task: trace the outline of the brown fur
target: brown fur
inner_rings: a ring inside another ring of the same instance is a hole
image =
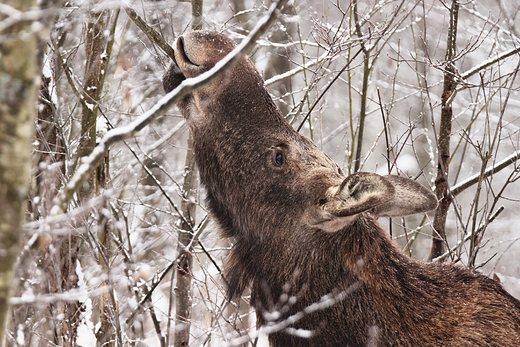
[[[279,322],[320,300],[323,296],[348,291],[348,295],[331,306],[306,315],[289,328],[269,335],[271,346],[520,346],[520,302],[512,297],[496,282],[482,275],[458,266],[419,262],[406,256],[397,248],[375,220],[376,216],[399,216],[431,210],[437,205],[434,195],[427,189],[408,179],[395,176],[382,177],[374,174],[360,173],[345,177],[340,168],[308,139],[295,131],[284,119],[264,87],[263,81],[249,58],[245,57],[215,81],[185,97],[178,105],[193,131],[194,148],[201,179],[207,190],[207,203],[224,236],[234,238],[234,245],[225,264],[230,299],[237,296],[249,285],[252,289],[252,299],[260,325]],[[176,61],[164,77],[165,90],[170,91],[186,77],[194,77],[209,69],[234,48],[233,41],[218,33],[202,31],[181,36],[176,43]],[[299,337],[298,332],[310,331],[311,337]]]

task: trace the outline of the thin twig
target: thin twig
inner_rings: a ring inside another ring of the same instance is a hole
[[[359,49],[356,53],[343,67],[329,83],[323,90],[320,95],[316,99],[297,129],[298,133],[300,131],[304,124],[310,116],[313,110],[319,102],[325,95],[326,93],[339,78],[344,71],[349,67],[352,62],[362,51],[362,49]]]
[[[431,260],[433,262],[438,262],[442,261],[447,258],[447,257],[458,249],[461,245],[465,243],[469,240],[476,235],[477,235],[486,227],[492,222],[493,222],[500,213],[505,209],[504,206],[500,206],[496,212],[491,216],[490,217],[487,223],[483,223],[476,231],[468,233],[463,239],[458,241],[456,246],[453,247],[441,255]]]

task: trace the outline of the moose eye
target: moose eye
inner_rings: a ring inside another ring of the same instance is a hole
[[[280,167],[284,164],[285,160],[284,155],[281,149],[277,147],[274,147],[272,156],[273,164],[278,167]]]

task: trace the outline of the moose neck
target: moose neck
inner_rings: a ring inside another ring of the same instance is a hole
[[[355,283],[369,286],[375,289],[382,288],[390,283],[381,283],[380,277],[393,281],[394,277],[388,277],[380,272],[395,272],[405,263],[411,262],[392,243],[390,239],[370,215],[362,214],[354,223],[342,230],[335,233],[325,233],[320,230],[296,229],[288,233],[280,231],[270,240],[238,238],[227,260],[227,276],[229,283],[230,297],[240,293],[248,284],[252,284],[254,305],[268,310],[270,303],[275,302],[284,294],[295,295],[300,302],[295,307],[302,308],[320,300],[323,296],[348,288]],[[392,288],[399,287],[398,283],[392,283]],[[279,237],[285,237],[284,241]]]

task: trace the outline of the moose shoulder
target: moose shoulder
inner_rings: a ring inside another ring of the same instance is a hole
[[[269,335],[270,345],[278,346],[520,346],[520,303],[489,278],[458,266],[424,263],[405,256],[393,243],[376,221],[377,216],[401,216],[436,209],[437,200],[430,190],[407,178],[363,173],[345,176],[339,166],[309,140],[295,131],[284,119],[264,87],[264,82],[249,58],[245,56],[216,80],[186,96],[178,105],[193,133],[193,144],[202,182],[207,190],[207,204],[223,235],[234,239],[234,244],[225,264],[230,299],[239,294],[249,285],[252,290],[251,302],[255,306],[259,325],[275,324],[302,311],[325,296],[341,298],[301,317],[288,327]],[[195,77],[211,68],[236,46],[232,40],[218,32],[197,31],[178,37],[175,48],[175,60],[164,77],[165,90],[170,91],[186,78]]]

